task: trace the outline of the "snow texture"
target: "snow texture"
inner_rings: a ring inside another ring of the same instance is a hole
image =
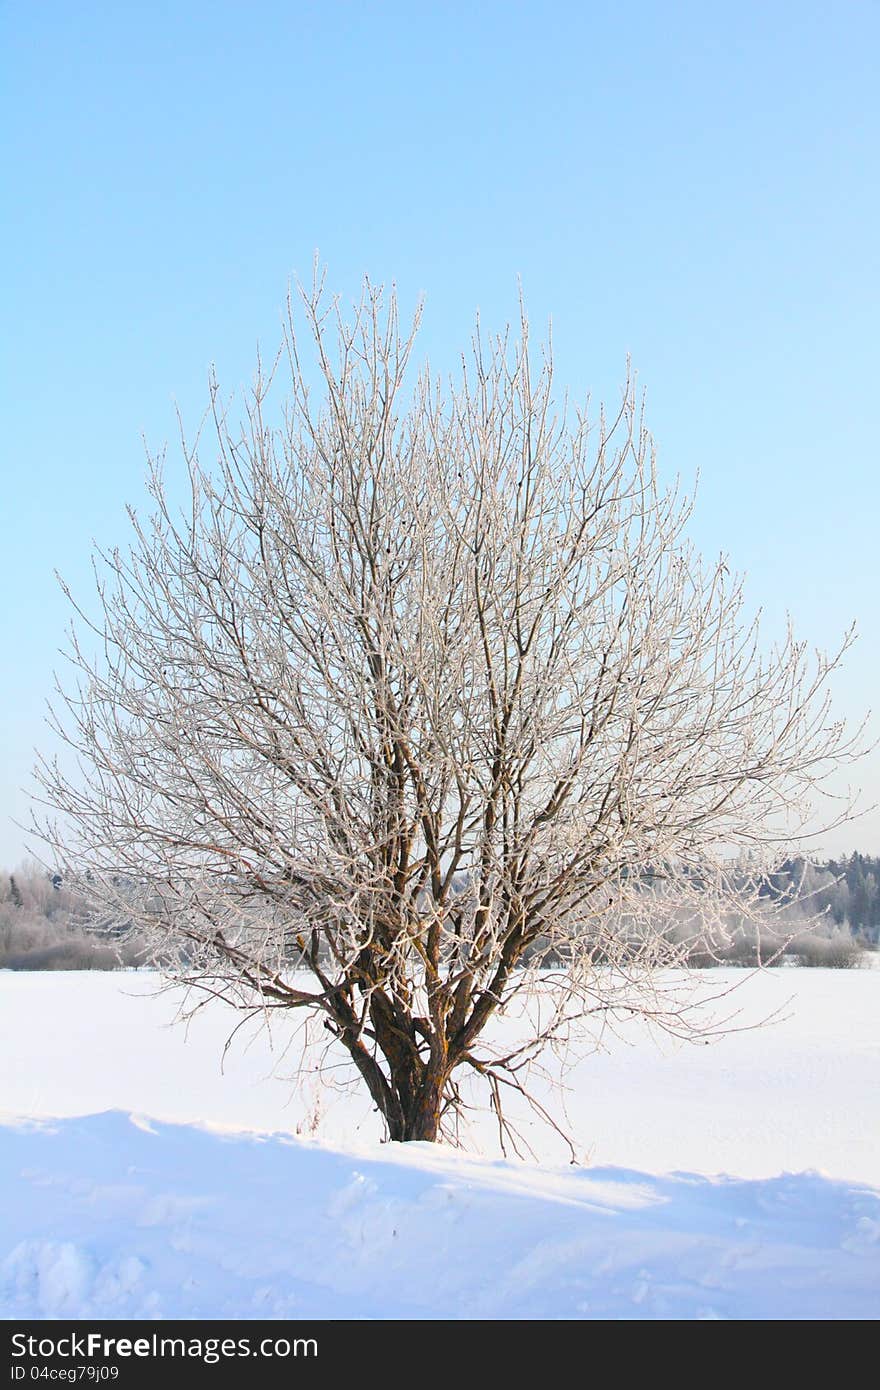
[[[6,1114],[0,1132],[0,1314],[6,1318],[338,1318],[873,1318],[880,1312],[880,1200],[877,1145],[876,1025],[880,972],[790,972],[784,984],[797,990],[787,1023],[730,1037],[714,1047],[662,1054],[641,1034],[579,1065],[568,1110],[603,1166],[565,1166],[548,1146],[539,1163],[467,1156],[440,1145],[378,1145],[360,1101],[338,1100],[329,1121],[315,1117],[315,1091],[308,1088],[284,1111],[285,1087],[256,1041],[220,1076],[217,1043],[229,1021],[207,1014],[189,1034],[165,1027],[171,1008],[143,976],[0,976],[0,1078]],[[749,981],[741,1003],[760,1012],[783,982]],[[271,1116],[288,1131],[266,1134]]]

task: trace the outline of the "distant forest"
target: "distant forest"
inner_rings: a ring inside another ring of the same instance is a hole
[[[85,899],[64,884],[62,877],[29,865],[12,873],[0,874],[0,970],[103,970],[135,967],[143,963],[143,952],[133,940],[122,940],[117,932],[103,928],[90,917]],[[851,967],[859,964],[880,943],[880,858],[856,852],[846,858],[814,864],[801,859],[788,861],[767,883],[764,892],[773,905],[785,905],[794,930],[799,915],[805,919],[820,915],[784,954],[795,964]],[[753,964],[756,958],[754,945],[733,930],[730,949],[710,959],[695,953],[693,964]]]
[[[875,946],[880,938],[880,858],[855,852],[847,858],[814,865],[802,859],[788,861],[768,883],[766,893],[777,899],[809,899],[809,910],[825,912],[836,927],[847,929],[852,936]]]
[[[103,929],[93,921],[83,898],[65,886],[60,875],[47,873],[36,867],[26,866],[13,873],[0,875],[0,969],[21,970],[108,970],[139,965],[144,957],[134,944],[121,942],[114,932]]]

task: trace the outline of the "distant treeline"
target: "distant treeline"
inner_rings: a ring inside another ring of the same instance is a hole
[[[127,934],[101,927],[90,914],[85,898],[63,882],[62,876],[28,865],[11,873],[0,874],[0,970],[107,970],[143,964],[143,951]],[[802,965],[848,966],[859,963],[863,952],[875,948],[880,940],[880,858],[855,852],[847,858],[814,864],[799,858],[787,861],[762,889],[773,905],[786,908],[781,921],[799,934],[784,955]],[[693,964],[750,964],[761,957],[760,943],[756,951],[754,932],[742,932],[732,921],[728,947],[705,957],[697,945],[690,957]],[[806,931],[797,927],[800,918],[811,920]]]
[[[768,882],[765,892],[776,900],[804,901],[811,912],[825,912],[837,928],[845,928],[854,937],[875,945],[880,939],[880,858],[854,852],[847,858],[814,865],[803,859],[789,860]]]
[[[93,922],[83,896],[67,888],[58,874],[47,873],[36,867],[26,866],[13,873],[0,875],[0,969],[23,970],[109,970],[137,965],[143,961],[143,954],[132,941],[122,942],[116,932],[103,930]]]

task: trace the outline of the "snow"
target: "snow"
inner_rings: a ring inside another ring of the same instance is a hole
[[[381,1145],[369,1103],[343,1093],[325,1096],[311,1075],[293,1089],[294,1055],[282,1028],[275,1027],[271,1052],[264,1035],[238,1036],[220,1070],[221,1049],[235,1019],[213,1005],[185,1028],[171,1024],[179,998],[156,992],[156,978],[140,974],[0,974],[0,1317],[708,1318],[875,1317],[880,1310],[880,1090],[877,1086],[880,971],[770,971],[747,979],[735,996],[742,1026],[781,1010],[780,1022],[731,1034],[708,1047],[660,1047],[637,1026],[575,1065],[565,1103],[584,1164],[570,1166],[551,1131],[527,1129],[538,1161],[495,1158],[490,1120],[473,1125],[468,1155],[441,1145]],[[550,1087],[541,1096],[559,1114],[559,1098]],[[712,972],[711,985],[728,982],[725,972]]]

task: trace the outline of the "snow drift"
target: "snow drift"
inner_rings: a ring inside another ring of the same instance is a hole
[[[315,1089],[301,1085],[288,1106],[291,1057],[253,1038],[219,1064],[229,1017],[209,1009],[189,1030],[168,1026],[175,1003],[143,975],[0,976],[0,1316],[7,1318],[870,1318],[880,1313],[880,1170],[876,1022],[880,972],[775,972],[749,980],[740,1000],[745,1022],[787,1003],[779,1025],[731,1035],[712,1047],[660,1052],[642,1031],[576,1067],[567,1109],[592,1162],[566,1166],[546,1131],[538,1164],[480,1158],[433,1145],[380,1145],[369,1109],[356,1097],[336,1097],[318,1114]],[[491,1153],[489,1122],[471,1137]]]
[[[0,1311],[8,1317],[252,1318],[810,1318],[875,1316],[880,1282],[880,1193],[807,1173],[756,1182],[679,1173],[661,1178],[617,1168],[559,1171],[471,1159],[428,1145],[389,1147],[386,1157],[365,1160],[285,1137],[223,1136],[193,1127],[153,1124],[112,1112],[81,1119],[6,1128],[0,1148],[1,1191],[17,1195],[6,1214],[0,1285]]]

